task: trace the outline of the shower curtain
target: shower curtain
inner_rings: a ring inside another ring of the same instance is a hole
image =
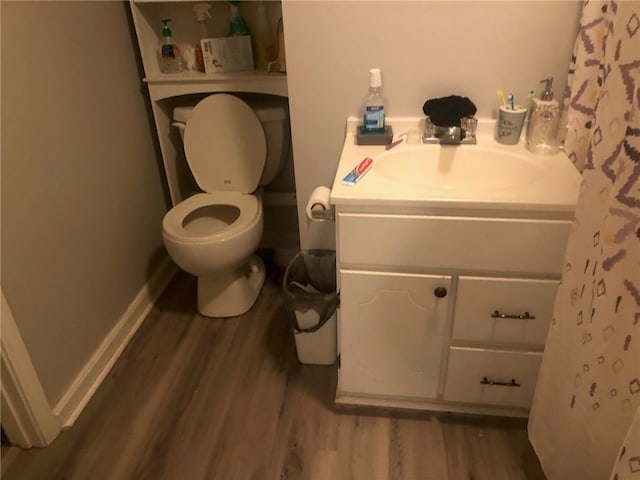
[[[567,114],[566,153],[583,175],[575,219],[568,243],[562,279],[558,292],[529,422],[529,437],[549,480],[595,480],[640,478],[640,453],[636,439],[640,433],[637,421],[632,422],[640,406],[640,1],[595,1],[584,2],[581,23],[570,68],[565,104]]]

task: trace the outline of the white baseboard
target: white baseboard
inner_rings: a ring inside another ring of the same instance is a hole
[[[53,409],[54,413],[59,419],[64,429],[71,427],[111,369],[157,300],[177,271],[177,268],[168,255],[133,300],[124,314],[105,338],[92,356],[79,373],[65,394]]]

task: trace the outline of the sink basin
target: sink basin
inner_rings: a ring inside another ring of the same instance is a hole
[[[511,189],[532,183],[542,175],[543,171],[526,156],[518,153],[474,146],[429,146],[425,145],[390,151],[377,156],[374,162],[373,171],[390,180],[407,185],[432,189],[451,191],[455,190],[476,191]]]
[[[389,151],[379,146],[358,145],[356,141],[357,126],[361,123],[360,117],[349,117],[343,146],[331,191],[330,199],[337,212],[347,214],[353,209],[381,206],[395,212],[410,214],[470,215],[474,212],[495,216],[511,215],[515,212],[556,212],[561,211],[572,219],[582,176],[562,150],[553,155],[537,155],[527,151],[522,141],[519,145],[505,146],[494,140],[495,121],[480,120],[477,132],[477,144],[456,146],[417,143],[414,134]],[[373,159],[372,169],[355,185],[346,185],[342,179],[367,156]],[[408,117],[397,121],[392,125],[396,132],[419,131],[422,118]]]

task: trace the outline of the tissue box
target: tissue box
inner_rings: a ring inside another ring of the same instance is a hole
[[[250,36],[230,36],[232,37],[201,39],[201,46],[206,73],[232,72],[253,70],[253,57]]]

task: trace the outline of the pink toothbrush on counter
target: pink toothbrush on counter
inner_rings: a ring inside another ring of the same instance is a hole
[[[402,137],[406,136],[407,132],[404,132],[398,135],[398,140],[394,141],[393,142],[386,145],[385,146],[385,150],[389,150],[393,148],[403,142],[403,138]]]

